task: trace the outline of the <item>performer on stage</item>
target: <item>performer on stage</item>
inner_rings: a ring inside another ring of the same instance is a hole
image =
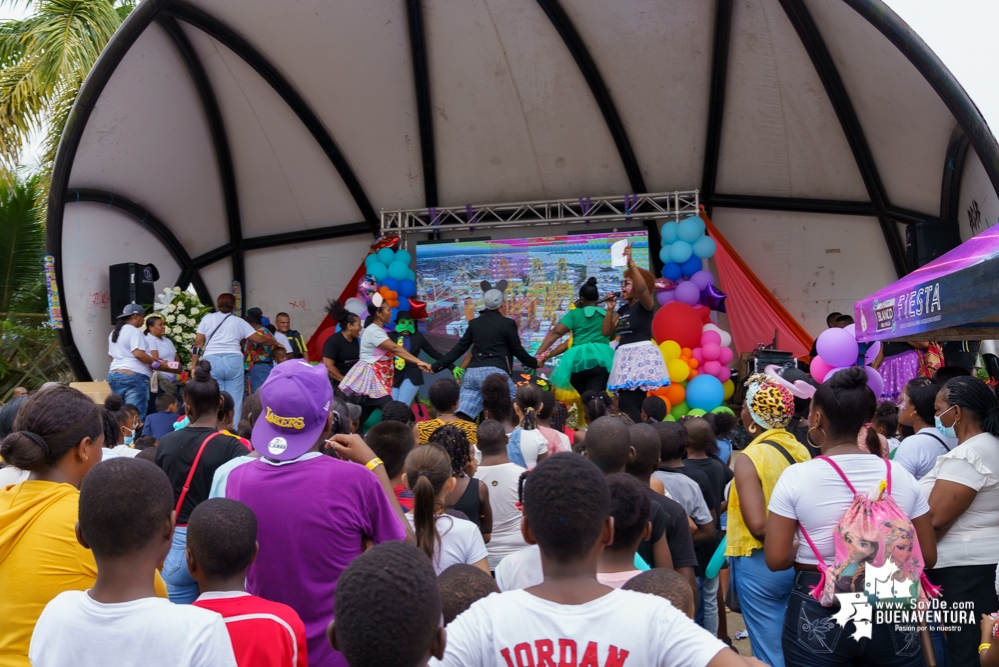
[[[394,341],[400,346],[418,356],[421,350],[435,360],[439,360],[443,355],[417,329],[416,322],[409,311],[402,311],[397,313]],[[397,356],[394,360],[395,369],[392,392],[392,398],[408,405],[412,403],[418,392],[420,387],[424,384],[423,371],[415,364]]]
[[[618,409],[626,413],[637,423],[641,420],[641,406],[647,392],[669,384],[669,377],[662,355],[652,340],[652,325],[655,303],[654,294],[655,280],[651,273],[634,265],[630,245],[625,251],[627,266],[622,285],[622,297],[626,302],[615,312],[616,299],[609,300],[602,326],[602,334],[609,337],[613,334],[620,338],[607,388],[618,395]]]
[[[614,360],[614,351],[609,345],[609,337],[603,334],[602,325],[606,314],[605,310],[597,305],[599,297],[596,278],[591,277],[579,288],[579,302],[576,308],[569,311],[544,339],[537,353],[539,365],[556,354],[544,354],[557,340],[568,333],[572,333],[572,344],[563,355],[550,379],[556,389],[567,391],[573,387],[580,396],[586,391],[601,391],[606,388]]]
[[[381,295],[375,294],[367,307],[372,321],[364,330],[360,337],[359,360],[346,374],[338,387],[350,401],[362,406],[361,424],[365,423],[370,414],[377,408],[391,400],[393,383],[394,357],[397,356],[416,365],[421,371],[430,372],[430,365],[420,359],[390,339],[383,328],[392,318],[391,308]]]
[[[431,368],[434,373],[450,366],[462,355],[472,347],[471,358],[463,379],[457,416],[473,421],[482,410],[481,382],[490,375],[501,371],[507,376],[511,399],[515,397],[516,387],[511,377],[513,356],[525,366],[537,369],[537,359],[526,352],[521,342],[515,321],[501,314],[499,310],[504,301],[504,292],[508,283],[501,279],[494,289],[488,281],[483,281],[480,286],[485,293],[484,297],[485,309],[470,322],[462,338],[443,358],[436,361]]]

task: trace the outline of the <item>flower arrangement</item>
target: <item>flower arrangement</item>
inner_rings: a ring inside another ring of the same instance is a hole
[[[203,305],[194,291],[185,291],[178,287],[168,287],[155,297],[154,314],[163,317],[166,327],[165,335],[172,341],[177,349],[178,357],[184,369],[190,364],[190,350],[194,342],[197,328],[203,316],[212,311],[211,307]]]

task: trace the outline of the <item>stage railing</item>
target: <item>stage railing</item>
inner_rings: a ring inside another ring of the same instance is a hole
[[[383,234],[400,236],[412,233],[433,233],[467,230],[549,226],[558,225],[588,225],[592,223],[625,223],[655,219],[676,219],[699,214],[699,190],[669,192],[553,200],[401,210],[381,210],[381,230]]]

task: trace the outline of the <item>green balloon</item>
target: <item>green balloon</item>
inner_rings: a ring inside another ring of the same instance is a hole
[[[680,417],[685,415],[689,413],[691,409],[685,400],[677,405],[673,406],[670,414],[676,417]]]
[[[668,414],[665,419],[666,422],[676,422],[677,420],[678,419],[671,414]]]
[[[735,412],[728,407],[723,405],[711,410],[711,413],[718,414],[727,414],[735,416]]]
[[[699,417],[703,416],[708,413],[702,409],[692,409],[688,411],[686,416]]]

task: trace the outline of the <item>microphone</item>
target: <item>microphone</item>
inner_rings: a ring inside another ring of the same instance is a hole
[[[622,292],[614,292],[600,299],[595,303],[599,304],[604,303],[614,299],[620,298]]]

